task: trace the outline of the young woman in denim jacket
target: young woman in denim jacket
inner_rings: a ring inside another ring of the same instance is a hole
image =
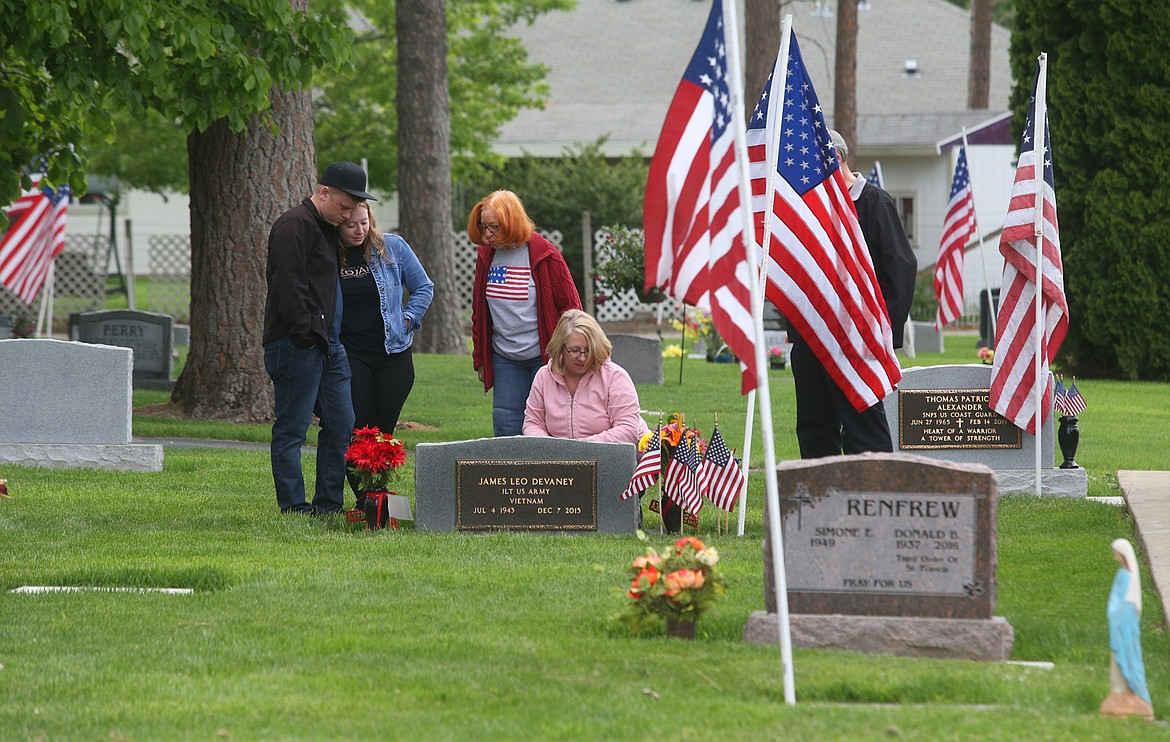
[[[356,427],[374,426],[392,436],[415,378],[411,347],[413,338],[433,297],[434,285],[411,248],[401,236],[380,232],[367,203],[363,202],[354,209],[350,218],[337,227],[341,250],[339,260],[343,306],[341,340],[348,354],[352,373],[352,396]],[[351,476],[350,481],[357,498],[357,507],[362,507],[364,496]],[[404,306],[404,295],[410,294]]]

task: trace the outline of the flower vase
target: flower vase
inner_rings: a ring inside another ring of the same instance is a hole
[[[1058,440],[1064,460],[1058,468],[1065,469],[1076,469],[1081,467],[1073,460],[1079,443],[1078,417],[1073,416],[1060,416],[1060,426],[1058,432]]]
[[[372,491],[366,493],[364,508],[368,530],[380,530],[388,525],[392,528],[397,528],[396,519],[390,518],[388,514],[388,498],[390,493],[386,491]]]
[[[640,302],[644,304],[652,304],[664,302],[668,296],[659,288],[653,288],[649,292],[635,286],[635,292]]]
[[[695,640],[696,632],[697,625],[695,621],[673,620],[667,619],[666,634],[668,637],[686,640]]]
[[[770,368],[773,370],[784,370],[786,367],[786,363],[785,359],[773,359],[769,361]]]

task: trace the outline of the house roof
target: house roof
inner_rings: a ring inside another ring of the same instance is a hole
[[[653,151],[665,114],[709,13],[711,0],[581,0],[572,11],[543,14],[532,25],[520,24],[512,31],[525,45],[531,58],[548,66],[549,100],[544,110],[525,110],[502,127],[495,149],[504,155],[560,156],[567,147],[608,137],[604,151],[617,156],[638,148],[647,156]],[[860,8],[857,69],[858,149],[873,155],[936,151],[939,144],[967,126],[969,130],[1007,111],[1011,84],[1008,50],[1009,31],[993,25],[989,110],[966,110],[970,30],[969,13],[944,0],[870,0]],[[796,0],[785,5],[793,15],[793,27],[828,121],[832,122],[835,0]],[[917,73],[907,74],[907,60],[915,60]]]

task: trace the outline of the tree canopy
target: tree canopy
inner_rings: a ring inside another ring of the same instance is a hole
[[[543,13],[572,8],[574,0],[449,0],[447,10],[452,169],[457,181],[503,164],[503,158],[490,151],[500,126],[523,108],[542,106],[547,92],[544,66],[529,61],[521,42],[504,34],[515,23],[530,22]],[[313,10],[351,18],[350,65],[314,79],[315,145],[322,161],[367,159],[371,185],[384,192],[395,191],[397,180],[397,40],[394,3],[369,0],[315,0]],[[118,178],[124,185],[156,191],[187,190],[186,127],[176,126],[173,119],[150,112],[142,114],[112,104],[113,133],[94,149],[90,172]]]
[[[1066,293],[1070,310],[1069,333],[1057,361],[1071,372],[1151,380],[1170,380],[1170,339],[1165,330],[1165,318],[1170,315],[1170,250],[1170,216],[1164,206],[1170,198],[1170,161],[1164,145],[1170,132],[1170,61],[1163,51],[1170,43],[1170,16],[1163,6],[1135,0],[1115,0],[1109,3],[1069,3],[1065,0],[1036,0],[1018,5],[1011,45],[1013,75],[1017,81],[1012,100],[1017,133],[1023,126],[1039,53],[1048,52],[1047,99]]]
[[[243,131],[256,114],[264,124],[272,86],[307,87],[316,69],[334,66],[346,59],[348,31],[338,18],[296,11],[286,0],[176,0],[164,4],[142,0],[45,0],[34,3],[4,3],[0,19],[0,170],[0,202],[9,203],[18,196],[22,178],[27,188],[29,165],[43,159],[48,180],[84,192],[89,148],[116,135],[113,110],[138,119],[149,117],[166,126],[177,126],[184,132],[207,129],[216,120],[225,119],[232,131]],[[143,154],[138,142],[128,148]]]

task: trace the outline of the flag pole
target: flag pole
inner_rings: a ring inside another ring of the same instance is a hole
[[[760,306],[760,323],[762,329],[762,311],[765,298],[767,250],[773,213],[770,202],[774,196],[775,167],[768,167],[764,197],[763,225],[762,234],[765,245],[755,245],[757,258],[757,293],[752,301]],[[745,531],[747,490],[751,448],[755,415],[755,389],[750,392],[746,414],[742,465],[743,481],[743,491],[738,510],[737,535],[742,537]],[[781,46],[777,59],[787,59],[788,40],[792,22],[792,14],[786,14],[781,21]],[[769,116],[775,116],[775,102],[778,90],[783,90],[783,82],[776,79],[775,66],[768,93],[769,99]],[[766,161],[771,164],[776,161],[775,156],[778,146],[778,136],[766,143],[767,150]],[[780,77],[786,77],[786,65]],[[771,470],[765,469],[765,475]]]
[[[963,126],[962,131],[963,150],[966,155],[968,170],[968,181],[972,203],[972,213],[976,234],[979,239],[979,247],[984,279],[984,284],[988,297],[990,329],[990,335],[988,339],[990,347],[994,348],[995,344],[996,322],[996,315],[995,306],[992,300],[990,277],[988,269],[985,245],[986,241],[980,229],[975,205],[974,190],[970,172],[971,157],[966,128]]]
[[[1035,187],[1034,226],[1035,248],[1035,319],[1036,349],[1034,361],[1036,410],[1035,421],[1035,496],[1041,496],[1041,457],[1044,389],[1047,381],[1047,373],[1042,377],[1043,366],[1042,359],[1046,354],[1043,306],[1043,218],[1045,179],[1045,137],[1047,117],[1046,102],[1046,77],[1047,55],[1043,52],[1038,57],[1039,69],[1036,94],[1034,122],[1033,147],[1036,155],[1034,169]]]
[[[50,260],[46,279],[42,289],[35,333],[35,337],[52,336],[52,294],[54,282],[54,270],[55,260]],[[46,314],[48,318],[48,332],[45,331]]]
[[[785,701],[789,705],[795,705],[795,695],[783,544],[781,535],[779,501],[775,471],[776,465],[768,371],[763,340],[762,311],[758,281],[749,281],[754,330],[758,398],[764,448],[766,501],[778,616],[778,628]],[[740,172],[740,208],[745,216],[744,240],[752,249],[747,254],[757,254],[754,225],[750,205],[751,190],[743,102],[743,78],[740,63],[739,38],[736,1],[730,0],[725,4],[729,68],[731,79],[732,110],[738,164]],[[787,15],[782,26],[789,31],[782,34],[780,59],[786,60],[791,25],[791,15]],[[750,271],[752,262],[749,258],[746,262]]]

